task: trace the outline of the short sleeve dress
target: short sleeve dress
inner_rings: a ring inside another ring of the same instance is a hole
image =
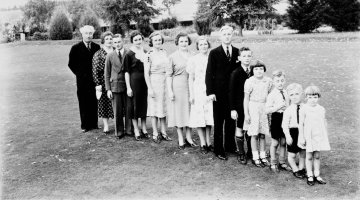
[[[144,50],[140,50],[143,52],[135,52],[131,50],[124,56],[124,71],[130,74],[130,85],[133,92],[133,96],[128,98],[131,100],[127,102],[130,104],[127,106],[129,118],[134,119],[142,118],[146,118],[147,114],[147,98],[148,94],[147,87],[144,76],[144,66],[145,54]]]
[[[208,59],[208,55],[204,55],[200,53],[190,58],[187,64],[187,72],[194,78],[193,83],[193,88],[192,88],[194,96],[194,104],[191,105],[190,109],[190,113],[189,126],[193,128],[199,127],[214,126],[213,112],[213,108],[212,101],[209,101],[206,94],[206,90],[205,77]]]
[[[166,105],[166,76],[165,74],[166,68],[169,64],[169,60],[166,51],[162,49],[158,50],[150,49],[146,56],[145,62],[144,64],[149,66],[150,72],[150,80],[155,97],[148,96],[148,105],[147,116],[154,117],[162,118],[166,117],[167,112]]]
[[[300,108],[299,115],[300,115],[300,119],[304,119],[304,128],[303,126],[304,133],[305,143],[306,152],[321,151],[326,151],[330,150],[330,146],[326,127],[325,114],[325,108],[319,105],[313,106],[306,104]]]
[[[96,52],[93,57],[92,64],[93,68],[92,69],[93,75],[93,79],[96,85],[101,85],[102,87],[102,94],[99,100],[98,101],[98,116],[101,118],[114,118],[114,117],[111,100],[107,97],[106,92],[105,86],[104,75],[105,61],[107,53],[107,52],[102,48]]]
[[[268,77],[264,77],[260,80],[253,76],[246,80],[244,87],[244,93],[250,95],[249,107],[250,123],[244,122],[244,130],[248,130],[248,135],[252,136],[257,135],[260,133],[262,134],[269,135],[269,123],[267,114],[265,112],[265,105],[267,96],[271,90],[272,84],[272,80]]]
[[[186,71],[187,62],[190,55],[185,56],[178,51],[176,51],[169,56],[170,63],[167,67],[166,72],[167,77],[172,78],[172,87],[175,98],[173,102],[169,100],[168,105],[168,127],[189,127],[190,109],[189,95],[188,74]]]

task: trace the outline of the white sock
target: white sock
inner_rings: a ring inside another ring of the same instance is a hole
[[[264,151],[260,151],[260,156],[261,160],[262,158],[266,158],[266,152]]]
[[[253,159],[254,160],[258,160],[259,158],[259,152],[257,151],[252,151]]]

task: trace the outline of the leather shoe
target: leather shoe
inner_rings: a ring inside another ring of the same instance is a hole
[[[243,154],[239,154],[237,158],[238,162],[244,165],[248,164],[247,163],[247,160],[245,155]]]
[[[212,145],[208,145],[210,146],[207,146],[207,150],[208,152],[212,152],[214,149]]]
[[[126,134],[122,134],[120,135],[115,135],[115,138],[119,140],[123,138],[125,135]]]
[[[326,182],[319,176],[314,178],[316,182],[318,182],[320,184],[326,184]]]
[[[200,146],[200,152],[203,154],[207,154],[208,152],[206,148],[206,146],[202,146],[201,148]]]
[[[180,150],[184,150],[185,149],[185,145],[179,145],[178,148]]]
[[[303,179],[304,177],[304,176],[300,170],[299,171],[293,172],[293,175],[297,178]]]
[[[314,177],[313,176],[309,176],[307,179],[307,184],[311,186],[315,185]]]
[[[152,141],[158,144],[161,142],[161,136],[159,135],[157,136],[153,136],[152,140],[154,140]]]
[[[276,164],[271,164],[270,169],[272,172],[277,173],[279,172],[278,165]]]
[[[141,137],[139,136],[135,136],[135,140],[137,141],[141,141]]]
[[[141,134],[142,137],[147,139],[151,137],[150,136],[147,132]]]
[[[163,140],[168,141],[172,141],[172,140],[167,134],[161,133],[160,136]]]
[[[221,154],[215,156],[217,157],[217,158],[221,160],[225,160],[225,162],[228,158],[224,155],[219,155]]]
[[[185,144],[188,146],[193,147],[197,147],[198,145],[194,142],[191,143],[186,140],[188,139],[185,139]]]

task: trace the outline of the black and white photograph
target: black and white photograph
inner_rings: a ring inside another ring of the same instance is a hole
[[[0,0],[0,148],[0,199],[9,200],[46,199],[85,199],[104,200],[113,199],[160,200],[165,199],[206,200],[261,199],[360,199],[360,193],[360,38],[360,0]]]

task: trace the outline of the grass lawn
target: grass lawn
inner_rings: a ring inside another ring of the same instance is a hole
[[[248,46],[253,50],[256,58],[261,59],[267,66],[269,76],[274,69],[282,69],[286,72],[287,83],[296,82],[300,83],[305,87],[312,83],[319,86],[323,92],[320,104],[326,107],[331,147],[332,151],[322,153],[322,177],[329,183],[322,185],[308,186],[305,180],[298,180],[290,173],[271,174],[268,168],[259,169],[250,164],[244,166],[237,163],[235,155],[230,155],[230,159],[226,162],[216,159],[213,154],[201,155],[198,149],[186,148],[184,152],[178,150],[175,130],[167,129],[174,141],[157,144],[150,141],[136,142],[130,137],[117,141],[111,136],[104,136],[101,129],[84,134],[80,132],[80,120],[77,101],[75,79],[67,66],[69,49],[76,41],[61,41],[31,42],[0,45],[0,91],[1,165],[2,199],[191,199],[355,199],[360,197],[359,188],[360,181],[359,177],[360,149],[359,134],[360,72],[360,41],[358,32],[349,35],[335,34],[327,34],[323,37],[310,35],[291,35],[274,39],[253,37],[248,40],[236,40],[235,47]],[[169,53],[173,52],[176,48],[172,41],[164,44]],[[212,45],[216,47],[219,43],[214,39]]]

